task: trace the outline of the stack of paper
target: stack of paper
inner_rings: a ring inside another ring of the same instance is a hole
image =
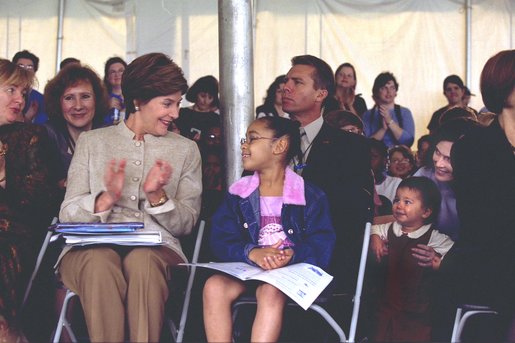
[[[111,244],[136,246],[145,245],[159,245],[163,243],[160,231],[142,231],[143,223],[135,222],[130,223],[63,223],[55,224],[52,228],[54,231],[60,233],[65,240],[65,243],[71,245]]]

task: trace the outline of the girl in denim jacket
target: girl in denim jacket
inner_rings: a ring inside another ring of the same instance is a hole
[[[211,246],[214,254],[220,261],[233,262],[245,262],[269,270],[300,262],[310,263],[323,268],[327,267],[333,251],[335,235],[331,222],[328,203],[325,195],[319,188],[307,183],[288,167],[290,162],[300,151],[299,123],[280,117],[264,117],[254,121],[249,127],[245,138],[241,142],[242,157],[244,170],[253,171],[253,175],[244,177],[231,186],[225,200],[212,219]],[[231,305],[246,289],[247,284],[226,274],[216,274],[208,279],[204,287],[203,295],[204,307],[204,320],[207,339],[211,342],[230,342],[232,337]],[[282,323],[283,310],[288,297],[269,283],[259,283],[256,289],[257,310],[252,329],[251,341],[271,342],[279,340]]]

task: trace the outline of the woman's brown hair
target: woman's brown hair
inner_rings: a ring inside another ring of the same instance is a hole
[[[184,95],[188,88],[187,82],[180,67],[167,56],[161,53],[150,53],[139,57],[129,64],[125,70],[122,79],[122,91],[125,101],[127,114],[134,113],[135,109],[134,101],[137,100],[143,103],[148,103],[152,99],[158,96],[163,96],[175,93],[180,91]]]
[[[108,106],[107,93],[100,78],[91,68],[77,64],[69,64],[59,71],[57,75],[46,84],[44,92],[45,107],[50,119],[58,124],[64,125],[65,121],[62,110],[61,103],[61,99],[66,89],[75,85],[81,82],[87,82],[91,84],[95,98],[95,112],[93,120],[93,127],[97,127],[101,126],[104,117],[108,112],[109,108]]]

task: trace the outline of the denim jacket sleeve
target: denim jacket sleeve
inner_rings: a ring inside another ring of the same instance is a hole
[[[304,210],[304,223],[297,223],[292,226],[295,227],[304,224],[297,233],[301,236],[297,238],[291,236],[289,231],[285,226],[285,230],[295,243],[293,258],[289,264],[304,262],[313,264],[325,269],[327,268],[331,259],[336,237],[332,224],[327,197],[321,190],[306,183],[305,191],[306,195],[306,206],[299,207]]]
[[[252,249],[258,246],[257,241],[254,241],[249,231],[252,228],[260,230],[257,223],[251,221],[252,219],[246,221],[240,209],[241,198],[235,195],[227,194],[219,209],[215,213],[212,220],[210,243],[213,255],[220,261],[229,262],[245,262],[252,265],[256,265],[247,258]]]

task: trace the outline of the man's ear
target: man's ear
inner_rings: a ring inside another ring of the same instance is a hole
[[[316,101],[319,102],[323,102],[324,100],[328,95],[328,91],[325,89],[319,89],[317,90]]]

